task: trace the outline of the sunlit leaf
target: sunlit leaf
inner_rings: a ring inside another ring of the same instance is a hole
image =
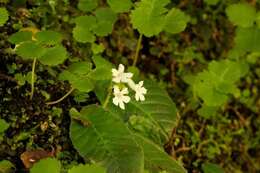
[[[227,15],[229,19],[233,24],[244,27],[251,27],[253,24],[256,18],[256,12],[255,8],[247,3],[237,3],[239,4],[234,4],[229,6],[226,10]]]
[[[70,135],[74,146],[81,155],[85,158],[89,158],[97,162],[101,162],[107,169],[108,173],[143,173],[143,153],[141,149],[134,139],[130,132],[121,120],[112,114],[106,111],[102,108],[95,105],[91,105],[86,107],[80,112],[82,116],[78,117],[72,117],[72,120],[70,128]],[[84,122],[88,120],[89,126],[84,125],[84,123],[80,122],[79,119]]]

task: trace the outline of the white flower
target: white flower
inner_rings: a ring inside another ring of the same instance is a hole
[[[113,98],[113,102],[117,107],[118,105],[121,109],[125,109],[125,107],[124,103],[128,103],[130,101],[130,97],[125,95],[126,94],[128,94],[128,88],[125,88],[120,91],[119,87],[118,86],[114,86],[114,93],[113,93],[115,97]]]
[[[120,64],[119,65],[118,70],[113,68],[112,71],[112,81],[116,83],[121,83],[119,82],[127,83],[129,79],[131,79],[133,75],[133,74],[129,72],[130,73],[126,73],[124,72],[125,68],[124,65]]]
[[[145,99],[144,95],[148,92],[147,91],[143,86],[143,81],[140,81],[139,83],[135,85],[135,93],[136,91],[135,95],[135,99],[138,101],[141,100],[139,101],[144,101]]]

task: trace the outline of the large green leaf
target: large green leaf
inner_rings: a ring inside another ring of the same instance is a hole
[[[91,105],[86,107],[80,112],[80,116],[76,115],[72,116],[72,120],[70,128],[70,135],[74,146],[80,154],[82,156],[87,159],[91,159],[97,162],[101,162],[107,169],[109,173],[143,173],[143,154],[142,150],[139,146],[135,141],[131,133],[121,120],[109,112],[106,111],[102,108],[96,105]]]
[[[145,164],[145,168],[149,170],[150,172],[157,173],[160,171],[164,170],[168,172],[166,173],[186,173],[185,169],[176,161],[163,151],[164,150],[149,140],[139,135],[135,135],[135,138],[139,145],[142,146],[144,154]]]
[[[79,166],[75,166],[68,171],[68,173],[106,173],[106,170],[102,167],[98,165],[77,165]]]
[[[229,17],[230,21],[236,25],[243,27],[249,27],[253,26],[253,24],[256,18],[256,12],[255,8],[247,3],[237,3],[239,4],[234,4],[229,6],[226,10],[227,16]]]
[[[144,115],[146,116],[165,131],[170,132],[175,125],[177,109],[175,104],[168,95],[166,91],[160,88],[155,82],[149,81],[145,81],[143,86],[147,89],[147,93],[145,96],[145,101],[139,102],[135,101],[131,101],[129,106],[131,110],[131,113],[137,115]]]

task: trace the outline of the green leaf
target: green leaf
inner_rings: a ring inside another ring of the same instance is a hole
[[[64,70],[59,76],[59,78],[60,80],[69,81],[73,88],[77,89],[82,92],[89,92],[94,89],[94,87],[95,81],[89,77],[89,73],[91,72],[92,64],[89,62],[77,62],[70,65],[67,70]]]
[[[9,37],[9,41],[14,44],[18,44],[22,42],[28,41],[32,41],[32,32],[24,31],[21,31],[17,32],[13,34]]]
[[[102,167],[98,165],[94,164],[96,165],[81,165],[75,166],[68,171],[68,173],[106,173],[106,170]]]
[[[260,52],[260,29],[259,29],[255,27],[247,28],[238,27],[236,31],[235,44],[235,49],[240,51],[249,52]]]
[[[90,124],[88,127],[85,126],[77,120],[72,120],[70,128],[70,135],[74,146],[80,154],[82,156],[87,159],[91,159],[97,162],[101,162],[107,169],[108,173],[143,173],[143,153],[139,145],[135,142],[134,138],[131,133],[121,120],[109,112],[100,107],[96,105],[89,105],[80,112],[82,116],[82,120],[86,122],[86,118]]]
[[[82,27],[75,26],[77,27],[73,28],[73,36],[76,41],[83,43],[89,43],[87,42],[91,43],[94,42],[96,38],[95,38],[94,34],[93,34],[89,31],[85,29]]]
[[[90,72],[89,77],[93,79],[94,80],[111,80],[112,78],[112,74],[110,69],[109,71],[109,69],[105,67],[100,67],[102,68],[97,68]]]
[[[55,66],[59,64],[62,64],[67,58],[67,53],[66,49],[62,46],[59,45],[54,47],[48,48],[46,48],[45,52],[39,59],[39,60],[42,64],[51,66]]]
[[[95,11],[95,15],[97,20],[97,24],[94,29],[93,32],[98,36],[106,36],[112,32],[114,23],[116,20],[116,14],[109,8],[100,8]]]
[[[10,162],[6,160],[2,160],[1,162],[0,160],[0,173],[13,173],[14,171],[14,165]]]
[[[75,88],[82,92],[89,92],[93,90],[94,88],[94,81],[87,77],[83,78],[79,78],[75,77],[74,80],[70,80],[70,82],[73,88]]]
[[[145,96],[145,101],[139,102],[135,101],[132,99],[130,103],[132,114],[148,116],[147,117],[154,123],[163,129],[169,133],[176,124],[176,119],[177,109],[175,104],[168,95],[166,91],[160,88],[155,82],[149,81],[145,81],[143,86],[147,89],[147,93]]]
[[[2,8],[4,7],[0,8],[0,27],[4,25],[7,21],[9,17],[8,10],[7,12],[6,8]]]
[[[98,4],[98,0],[79,0],[78,6],[78,10],[79,8],[80,10],[85,12],[89,12],[95,9],[96,7],[97,9]]]
[[[4,132],[9,126],[9,124],[4,121],[6,120],[0,119],[0,134]]]
[[[203,173],[224,173],[224,171],[219,165],[211,163],[206,163],[202,164],[202,167]]]
[[[163,30],[165,19],[165,14],[168,10],[164,7],[171,1],[167,0],[141,0],[141,1],[137,3],[137,7],[131,12],[131,21],[133,25],[134,28],[138,30],[141,34],[143,34],[148,37],[150,37],[158,34]]]
[[[94,89],[95,84],[93,80],[87,76],[80,76],[76,74],[70,72],[66,70],[65,70],[59,75],[59,79],[65,81],[69,81],[73,88],[77,89],[82,92],[89,92]]]
[[[213,107],[221,106],[227,102],[230,94],[235,94],[237,89],[235,83],[236,82],[248,72],[248,66],[246,63],[242,62],[236,62],[228,60],[223,60],[218,62],[214,61],[211,62],[208,67],[208,70],[203,71],[196,75],[195,80],[190,82],[193,88],[194,93],[201,98],[206,106]]]
[[[35,42],[33,41],[27,41],[29,42],[24,42],[17,47],[16,50],[17,55],[21,56],[22,58],[26,60],[28,59],[32,59],[41,57],[45,52],[45,49],[44,49]]]
[[[81,76],[86,75],[91,71],[92,67],[92,63],[88,62],[77,62],[72,64],[68,67],[68,71],[71,71],[69,72],[76,74],[74,75],[79,75]]]
[[[46,158],[48,159],[43,159],[38,162],[34,164],[30,171],[30,173],[47,173],[45,172],[52,173],[60,173],[61,171],[61,163],[57,160],[53,158]]]
[[[74,37],[76,41],[84,43],[90,42],[94,42],[95,41],[95,37],[93,33],[91,32],[96,25],[96,18],[93,16],[80,16],[75,19],[76,26],[73,30],[73,37]]]
[[[131,0],[107,0],[107,2],[113,11],[118,12],[116,13],[126,12],[132,7],[133,3],[132,4]]]
[[[253,26],[254,22],[256,18],[256,12],[255,8],[247,3],[237,3],[239,4],[234,4],[229,6],[226,10],[226,13],[229,19],[233,24],[243,27],[249,27]]]
[[[204,105],[202,105],[202,107],[198,110],[198,114],[204,118],[207,119],[209,119],[215,116],[217,112],[218,108],[219,107],[212,107]]]
[[[133,25],[134,28],[138,30],[142,35],[143,33],[146,37],[150,37],[156,35],[157,35],[164,30],[170,33],[176,33],[180,32],[184,30],[189,19],[181,10],[174,8],[169,11],[166,7],[169,3],[171,1],[167,0],[141,0],[141,1],[137,3],[137,7],[131,12],[131,21]]]
[[[91,31],[95,26],[96,24],[96,18],[94,16],[88,15],[84,15],[86,16],[80,16],[75,19],[76,26],[83,28],[83,29]]]
[[[104,52],[105,48],[103,45],[104,44],[97,44],[93,43],[91,46],[91,49],[93,53],[93,54],[97,55],[95,54],[99,54],[103,52]]]
[[[164,28],[165,31],[170,33],[174,34],[178,33],[182,31],[186,28],[187,22],[189,21],[189,17],[183,12],[179,9],[174,8],[170,10],[170,11],[166,16]]]
[[[36,33],[35,37],[38,43],[39,42],[41,44],[50,45],[54,45],[60,43],[62,39],[62,35],[60,33],[53,31],[47,30],[49,31],[41,31]]]
[[[171,157],[163,151],[164,150],[149,140],[139,135],[135,135],[135,138],[139,145],[142,146],[144,154],[145,166],[146,169],[155,172],[159,172],[163,170],[167,171],[167,173],[186,173],[185,169],[176,161]]]

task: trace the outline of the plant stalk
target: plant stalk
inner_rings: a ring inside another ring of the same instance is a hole
[[[102,107],[105,109],[107,106],[111,97],[112,93],[112,81],[108,89],[108,93],[104,103]]]
[[[133,64],[133,66],[136,66],[138,59],[139,53],[141,48],[142,36],[144,35],[140,34],[139,36],[137,45],[135,54]]]
[[[31,82],[31,88],[30,99],[32,100],[34,92],[34,88],[35,76],[35,70],[37,59],[35,58],[34,57],[32,67]]]
[[[55,101],[48,102],[45,104],[50,105],[56,104],[62,101],[72,93],[75,89],[73,88],[71,88],[64,96],[59,99]]]

